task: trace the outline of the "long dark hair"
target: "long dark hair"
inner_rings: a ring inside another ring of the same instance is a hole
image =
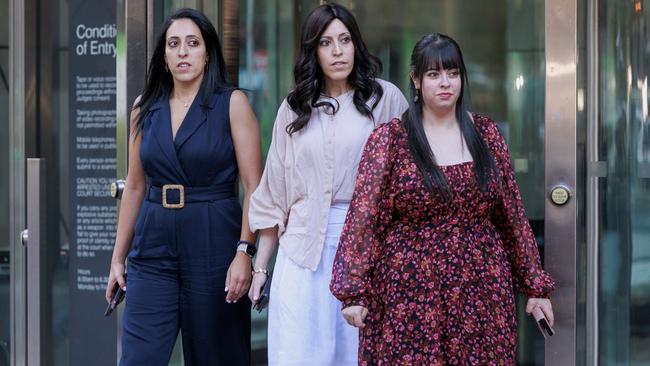
[[[205,104],[214,92],[232,88],[226,79],[225,64],[217,32],[208,18],[198,10],[188,8],[184,8],[176,11],[165,21],[156,42],[155,48],[148,68],[147,79],[139,101],[133,107],[140,108],[135,129],[136,136],[142,129],[144,120],[151,106],[163,95],[171,92],[173,85],[173,79],[171,73],[165,70],[166,32],[173,22],[179,19],[188,19],[195,23],[200,30],[204,40],[208,59],[200,88],[204,91],[202,104]]]
[[[361,37],[361,33],[353,15],[343,6],[331,3],[319,6],[310,13],[302,27],[300,50],[294,68],[294,75],[295,89],[288,94],[287,100],[290,107],[299,116],[287,126],[286,130],[290,135],[302,129],[308,122],[313,108],[325,106],[330,107],[333,114],[339,109],[328,100],[318,101],[324,86],[324,75],[318,63],[317,52],[320,37],[331,22],[335,19],[340,20],[349,30],[355,50],[353,69],[348,77],[348,83],[352,85],[354,89],[353,102],[357,110],[366,117],[373,119],[372,111],[377,105],[383,95],[383,90],[381,86],[375,79],[382,71],[382,64],[378,57],[371,55]],[[375,99],[370,108],[365,103],[374,95]]]
[[[474,161],[474,171],[479,187],[485,190],[492,173],[498,174],[493,157],[469,115],[466,101],[469,92],[467,71],[463,59],[462,53],[457,42],[447,35],[435,33],[421,38],[414,47],[411,57],[411,77],[421,81],[428,70],[458,69],[461,76],[461,91],[456,103],[455,115],[459,124],[460,130]],[[436,159],[426,137],[422,121],[422,96],[411,78],[409,85],[410,92],[409,107],[402,117],[408,136],[408,141],[416,164],[424,177],[425,185],[433,191],[437,190],[448,198],[452,195],[447,181],[436,163]]]

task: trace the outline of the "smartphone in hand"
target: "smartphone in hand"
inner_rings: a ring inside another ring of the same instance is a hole
[[[254,309],[261,313],[263,309],[267,307],[270,299],[270,293],[272,278],[272,272],[267,278],[267,279],[260,291],[260,296],[257,302],[253,306]]]
[[[115,309],[123,300],[126,294],[126,292],[121,288],[119,286],[118,282],[116,282],[112,290],[111,295],[111,300],[107,307],[105,311],[104,316],[110,316]],[[126,284],[127,274],[124,274],[123,276]]]
[[[532,312],[532,314],[538,328],[544,337],[546,340],[546,338],[554,335],[555,333],[548,322],[543,312],[539,307],[535,307]]]

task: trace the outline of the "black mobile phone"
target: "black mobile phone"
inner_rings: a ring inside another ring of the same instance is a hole
[[[267,307],[269,302],[270,296],[270,291],[272,280],[272,273],[271,273],[264,284],[260,291],[260,296],[257,302],[252,307],[259,312],[262,312],[263,309]]]
[[[111,295],[111,300],[107,307],[105,311],[104,316],[110,316],[115,309],[123,300],[126,294],[126,292],[121,288],[120,288],[118,283],[116,282],[112,290]],[[123,276],[126,284],[127,274],[124,274]]]
[[[258,300],[253,306],[253,308],[259,312],[261,312],[268,304],[268,298],[265,294],[261,294]]]
[[[540,308],[536,307],[531,311],[534,318],[537,326],[540,331],[546,340],[547,337],[553,336],[555,333],[554,331],[548,322],[544,314]]]

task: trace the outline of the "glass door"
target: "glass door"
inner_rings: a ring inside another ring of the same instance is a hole
[[[11,303],[11,336],[6,341],[4,330],[0,331],[1,345],[11,345],[11,364],[94,365],[115,365],[115,318],[103,318],[105,303],[103,296],[115,227],[115,203],[109,197],[107,176],[115,177],[114,157],[115,143],[115,2],[84,4],[80,1],[9,0],[0,2],[3,11],[9,7],[11,17],[6,29],[10,29],[9,56],[11,67],[8,85],[10,102],[8,108],[1,108],[2,113],[10,110],[11,118],[0,117],[2,146],[0,192],[1,217],[10,216],[1,225],[11,225],[5,242],[11,253],[11,296],[1,292],[0,304]],[[44,224],[29,227],[26,244],[19,241],[19,234],[30,221],[29,210],[33,203],[40,205]],[[31,165],[27,158],[40,158],[43,166],[39,180],[32,180],[26,173]],[[7,51],[6,47],[0,49],[0,66],[4,71]],[[45,187],[41,196],[33,196],[31,186]],[[6,353],[0,352],[0,364],[4,364]],[[39,280],[36,289],[30,279],[35,277]],[[37,251],[39,263],[31,265]],[[4,286],[6,275],[2,274],[0,285]],[[1,234],[5,236],[5,226],[0,226]],[[0,104],[6,98],[0,93]],[[6,80],[3,70],[0,81]],[[39,241],[40,247],[32,247]]]
[[[599,168],[591,171],[595,194],[591,207],[598,226],[594,236],[596,279],[596,298],[592,299],[595,307],[594,318],[596,348],[594,357],[600,365],[646,365],[650,363],[650,138],[648,79],[650,71],[650,27],[650,1],[629,1],[601,0],[593,3],[598,15],[593,21],[598,33],[594,73],[598,87],[596,91],[597,105],[595,124],[591,142],[593,151],[592,163]]]
[[[486,2],[443,0],[429,1],[407,0],[399,1],[339,1],[355,14],[369,49],[383,60],[384,70],[382,77],[407,91],[409,57],[414,44],[421,36],[434,32],[447,33],[459,42],[463,50],[469,73],[472,110],[486,114],[496,120],[507,140],[527,213],[542,252],[555,244],[555,257],[575,247],[575,226],[561,228],[555,236],[566,239],[550,244],[544,230],[557,233],[556,218],[547,223],[549,193],[558,178],[548,176],[564,163],[556,158],[549,171],[549,141],[560,141],[563,134],[570,139],[574,136],[556,128],[549,134],[546,127],[549,113],[547,95],[559,95],[556,88],[575,95],[575,86],[555,84],[550,91],[547,73],[549,54],[575,56],[575,50],[565,49],[558,39],[575,37],[575,1],[501,0]],[[309,0],[249,1],[240,1],[240,85],[248,90],[262,128],[264,152],[270,142],[270,135],[277,108],[292,86],[292,70],[301,24],[310,11],[324,1]],[[523,310],[523,298],[517,298],[520,303],[518,317],[519,328],[518,365],[544,365],[544,340]],[[574,317],[575,281],[558,278],[560,284],[563,301],[571,304],[564,313],[571,346],[575,332]],[[575,277],[575,255],[563,256],[568,261],[554,264],[564,269],[561,276]],[[561,106],[562,99],[552,98],[553,106],[564,108],[561,113],[575,117],[575,105]],[[571,201],[562,209],[551,206],[550,211],[566,212],[575,221],[575,201]],[[562,34],[549,28],[549,24],[568,19]],[[570,132],[575,126],[575,118],[569,118],[565,124]],[[568,173],[575,176],[575,158],[571,163]],[[563,121],[553,120],[553,128]],[[549,32],[554,39],[546,39]],[[575,147],[575,139],[569,143]],[[575,191],[575,182],[570,188]]]

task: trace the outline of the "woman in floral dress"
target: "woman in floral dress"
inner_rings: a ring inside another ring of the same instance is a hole
[[[370,136],[360,162],[355,190],[337,251],[330,288],[343,305],[343,315],[349,323],[360,328],[359,364],[367,365],[514,365],[516,343],[515,290],[528,295],[527,312],[539,307],[553,325],[553,313],[549,297],[555,282],[542,268],[536,242],[525,213],[513,172],[506,144],[494,121],[483,115],[468,112],[465,102],[467,75],[460,48],[454,40],[440,33],[423,37],[416,45],[411,58],[410,108],[403,116],[377,128]]]

